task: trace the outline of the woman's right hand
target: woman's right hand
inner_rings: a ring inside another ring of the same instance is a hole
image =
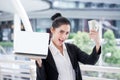
[[[42,59],[40,58],[31,58],[31,59],[36,61],[39,67],[42,67]]]

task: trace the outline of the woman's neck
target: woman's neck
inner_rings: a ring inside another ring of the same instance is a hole
[[[63,45],[59,46],[54,43],[54,41],[52,41],[55,46],[62,54],[63,56]]]

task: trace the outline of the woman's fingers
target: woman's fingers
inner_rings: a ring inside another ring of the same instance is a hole
[[[90,34],[89,32],[90,38],[96,38],[98,36],[98,32],[93,30],[92,32],[91,30]]]
[[[90,34],[98,34],[98,31],[92,30],[91,29]]]
[[[31,58],[29,59],[37,61],[38,66],[41,67],[42,66],[42,62],[41,58]]]
[[[42,60],[40,59],[35,60],[37,61],[39,67],[42,67]]]
[[[91,39],[93,39],[96,43],[99,42],[99,32],[94,30],[91,30],[89,34]]]

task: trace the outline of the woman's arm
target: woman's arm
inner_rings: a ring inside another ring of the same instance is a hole
[[[67,43],[67,46],[66,46],[68,50],[69,53],[73,55],[71,56],[75,59],[74,60],[78,62],[78,61],[84,64],[94,64],[98,61],[100,53],[101,53],[101,46],[98,51],[97,53],[96,48],[96,46],[94,47],[92,53],[90,55],[83,51],[75,45],[73,44],[71,44]]]
[[[92,53],[89,55],[85,52],[81,50],[77,47],[76,46],[74,47],[77,59],[77,61],[79,61],[84,64],[89,64],[93,65],[98,61],[100,53],[101,53],[101,46],[98,50],[97,52],[96,50],[96,46],[94,47]]]
[[[69,48],[70,52],[71,52],[75,55],[75,59],[76,57],[78,62],[79,61],[83,63],[84,64],[94,64],[98,61],[100,53],[101,53],[101,49],[100,42],[99,32],[95,31],[96,30],[91,30],[89,36],[90,34],[90,38],[94,40],[96,44],[96,45],[93,49],[92,53],[89,55],[83,51],[78,48],[77,46],[73,45],[72,44],[70,50]]]
[[[46,80],[45,75],[45,70],[43,62],[44,61],[40,58],[31,58],[31,60],[35,60],[36,66],[36,80]]]
[[[43,62],[42,64],[42,60],[40,61],[41,60],[37,60],[36,63],[36,73],[37,77],[36,75],[36,80],[46,80],[45,68]]]
[[[94,40],[96,45],[93,49],[92,53],[89,55],[86,53],[82,51],[78,48],[76,46],[76,50],[77,52],[76,51],[77,55],[77,59],[81,62],[85,64],[94,64],[98,61],[99,57],[100,52],[101,54],[101,50],[100,41],[99,32],[92,29],[92,31],[91,29],[89,34],[90,38]]]

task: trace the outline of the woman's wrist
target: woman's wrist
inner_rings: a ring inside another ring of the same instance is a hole
[[[98,40],[95,40],[96,46],[96,51],[98,52],[99,49],[101,45],[100,39],[96,39]]]
[[[96,51],[98,52],[99,49],[101,45],[100,42],[96,42]]]

